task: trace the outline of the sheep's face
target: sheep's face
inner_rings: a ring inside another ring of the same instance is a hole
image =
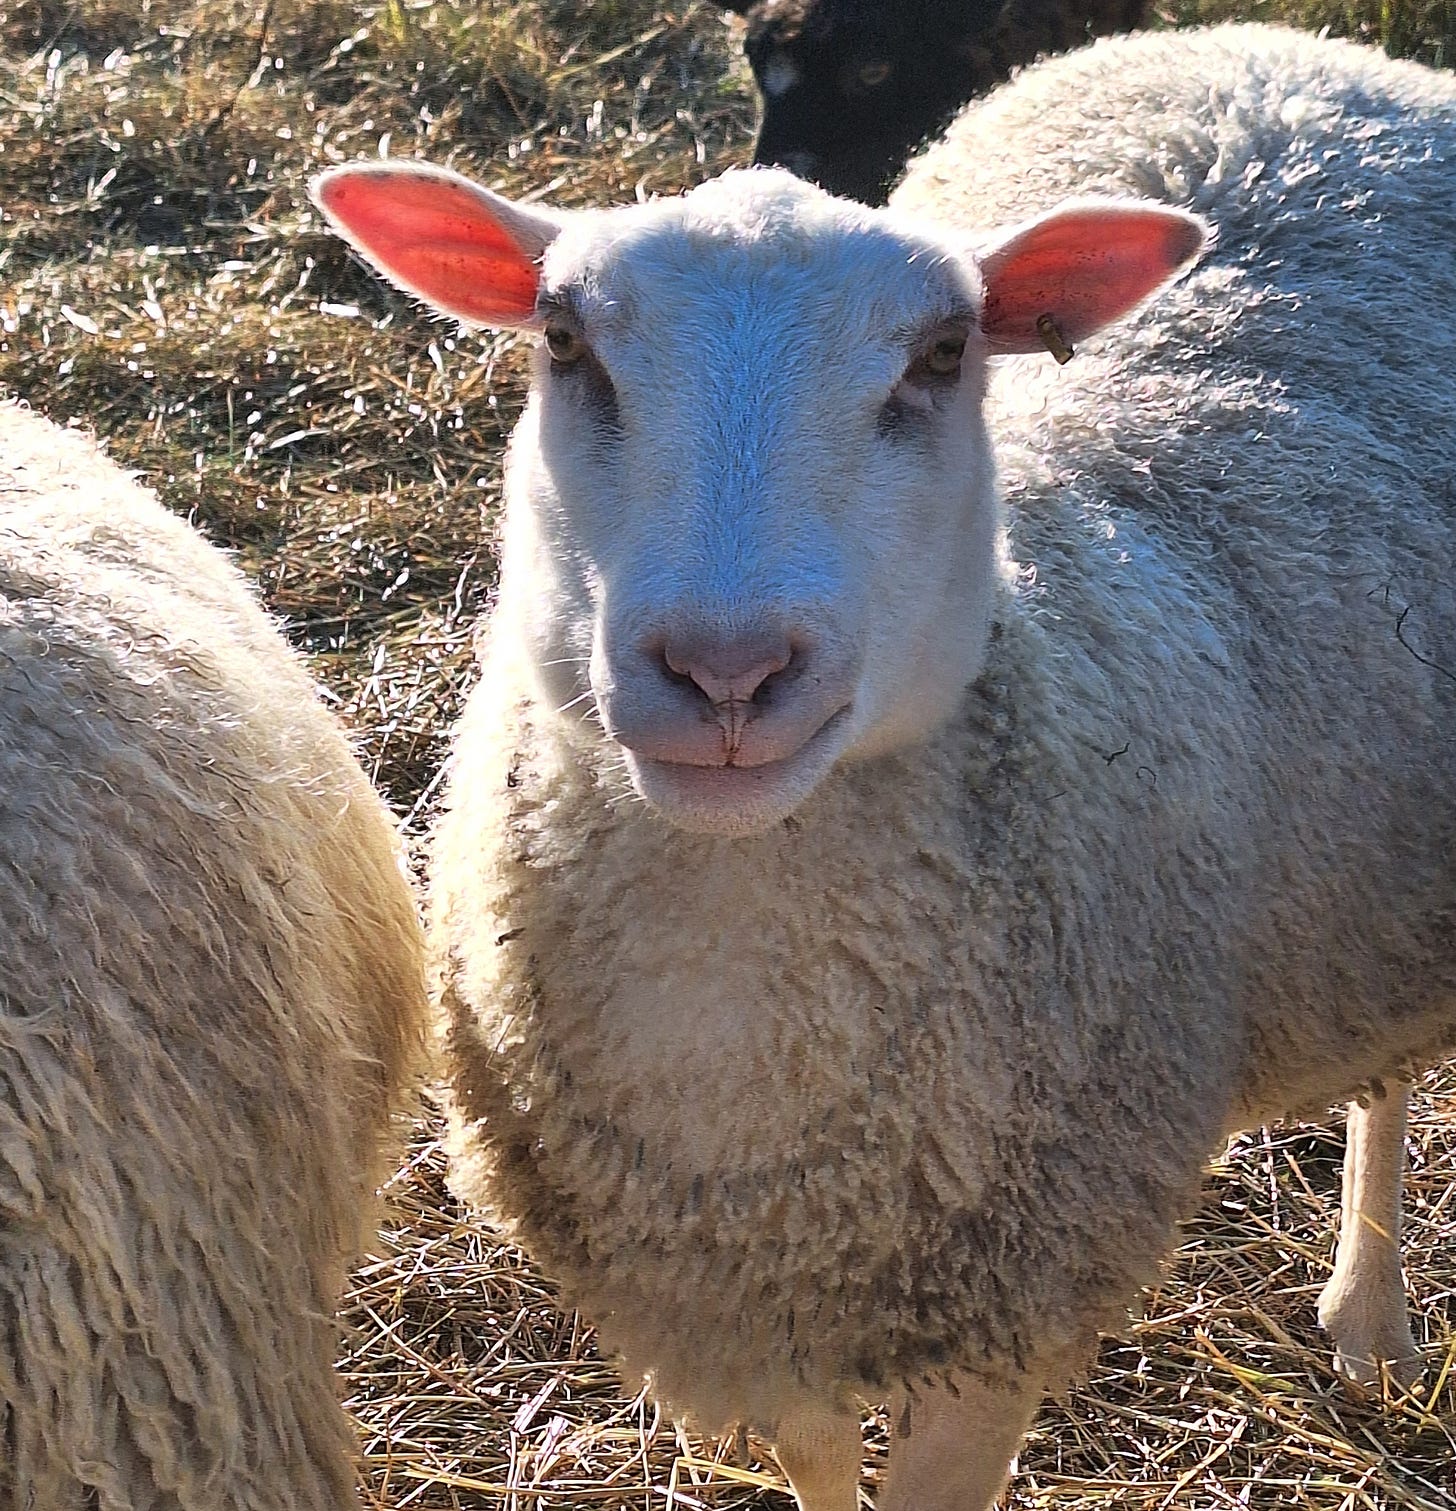
[[[524,324],[542,332],[533,396],[510,449],[500,615],[528,652],[543,703],[571,728],[623,758],[639,795],[676,825],[730,835],[762,830],[799,807],[841,760],[872,757],[922,737],[953,711],[981,664],[998,569],[997,512],[981,410],[988,353],[1035,348],[1039,318],[1073,341],[1146,295],[1198,249],[1202,228],[1178,212],[1103,205],[1058,213],[1016,234],[977,261],[932,233],[831,198],[781,172],[733,172],[675,201],[557,218],[521,209],[436,170],[373,166],[327,174],[314,192],[347,236],[399,282],[464,318]]]
[[[545,327],[531,408],[513,445],[505,592],[528,594],[536,663],[551,704],[599,725],[623,751],[635,788],[665,816],[691,827],[730,831],[761,828],[796,808],[840,758],[872,753],[919,737],[952,709],[979,665],[996,552],[992,478],[980,412],[986,353],[977,329],[981,287],[973,263],[777,174],[736,174],[678,200],[569,225],[546,256],[537,311]]]

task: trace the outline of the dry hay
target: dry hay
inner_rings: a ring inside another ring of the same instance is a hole
[[[1449,1511],[1456,1506],[1456,1409],[1451,1372],[1456,1352],[1447,1310],[1455,1270],[1450,1245],[1456,1186],[1456,1084],[1430,1079],[1416,1107],[1405,1251],[1417,1308],[1415,1330],[1431,1368],[1415,1396],[1385,1401],[1337,1385],[1314,1316],[1316,1294],[1329,1268],[1341,1153],[1339,1134],[1307,1124],[1246,1136],[1214,1167],[1203,1212],[1189,1224],[1170,1274],[1120,1340],[1108,1340],[1087,1380],[1045,1408],[1021,1455],[1005,1511],[1096,1506],[1142,1511],[1295,1507],[1315,1511]],[[757,1443],[694,1444],[622,1391],[591,1350],[589,1330],[556,1310],[550,1289],[526,1262],[456,1211],[444,1189],[441,1153],[430,1143],[420,1146],[394,1190],[401,1221],[386,1232],[384,1252],[357,1275],[350,1316],[359,1330],[343,1362],[352,1408],[364,1423],[366,1463],[377,1506],[650,1508],[787,1504],[758,1493],[781,1482]],[[883,1420],[870,1423],[870,1477],[882,1471],[886,1439]]]
[[[326,237],[302,196],[305,176],[324,163],[386,150],[456,162],[504,190],[584,203],[673,189],[744,155],[752,125],[751,90],[725,18],[700,0],[667,11],[652,0],[368,0],[0,0],[0,382],[57,419],[83,418],[211,535],[233,547],[314,661],[374,773],[418,836],[430,811],[447,726],[468,673],[470,626],[490,594],[500,445],[521,404],[521,361],[513,338],[465,336],[394,299]],[[1339,1141],[1321,1128],[1293,1127],[1242,1139],[1212,1173],[1209,1196],[1164,1284],[1080,1387],[1048,1406],[1022,1455],[1010,1506],[1426,1508],[1454,1511],[1450,1215],[1456,1080],[1431,1080],[1414,1130],[1407,1253],[1431,1367],[1421,1396],[1396,1403],[1348,1394],[1334,1382],[1313,1314],[1337,1214]],[[450,1201],[432,1119],[420,1120],[408,1164],[391,1185],[392,1220],[354,1281],[342,1366],[349,1403],[361,1426],[365,1503],[382,1508],[749,1506],[785,1503],[756,1443],[691,1443],[620,1387],[580,1320],[557,1311],[548,1282]],[[871,1473],[883,1463],[884,1424],[871,1422]]]

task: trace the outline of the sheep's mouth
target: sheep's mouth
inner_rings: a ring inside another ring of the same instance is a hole
[[[627,750],[627,765],[637,791],[652,808],[679,828],[728,836],[763,832],[789,815],[809,797],[827,775],[846,746],[851,709],[847,704],[828,718],[794,753],[781,759],[757,765],[701,765],[648,758]]]

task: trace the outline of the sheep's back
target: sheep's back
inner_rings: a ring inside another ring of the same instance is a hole
[[[114,1500],[139,1507],[351,1503],[351,1436],[328,1383],[335,1336],[329,1317],[392,1143],[388,1125],[417,1049],[422,1013],[417,931],[389,819],[287,648],[220,556],[77,438],[16,409],[0,409],[0,965],[0,1400],[10,1405],[13,1453],[0,1482],[58,1509],[81,1503],[76,1464],[106,1465]]]
[[[1097,430],[1147,457],[1185,440],[1183,452],[1161,458],[1164,474],[1197,477],[1223,462],[1202,444],[1211,426],[1239,425],[1228,481],[1248,484],[1248,500],[1226,485],[1218,511],[1230,525],[1267,523],[1257,511],[1291,513],[1291,493],[1260,455],[1319,435],[1327,479],[1332,461],[1369,452],[1382,472],[1446,495],[1453,483],[1446,445],[1455,391],[1442,312],[1456,287],[1456,77],[1349,43],[1252,24],[1114,38],[1036,66],[966,113],[910,168],[894,208],[959,225],[975,245],[992,231],[1038,215],[1062,198],[1104,194],[1147,198],[1191,209],[1209,220],[1216,240],[1194,271],[1130,321],[1110,326],[1062,371],[1036,356],[999,363],[989,415],[999,450],[1021,444],[1071,455]],[[1258,400],[1267,414],[1297,404],[1303,430],[1260,434]]]
[[[987,232],[1035,216],[1066,195],[1132,196],[1188,205],[1236,236],[1242,227],[1266,235],[1281,225],[1302,237],[1300,213],[1320,209],[1330,182],[1391,192],[1440,220],[1455,214],[1447,203],[1422,202],[1412,186],[1388,181],[1392,168],[1405,176],[1428,160],[1434,173],[1448,157],[1456,109],[1456,76],[1355,44],[1259,24],[1231,24],[1204,29],[1156,31],[1108,38],[1023,71],[991,95],[970,105],[911,165],[892,198],[892,208]],[[1359,205],[1347,197],[1344,210],[1358,220]]]
[[[1134,194],[1188,207],[1209,218],[1218,238],[1198,268],[1131,320],[1092,339],[1065,369],[1034,356],[999,363],[987,407],[1008,505],[1011,551],[1035,586],[1028,605],[1054,626],[1071,662],[1108,691],[1086,737],[1145,751],[1172,717],[1211,697],[1222,679],[1241,690],[1237,740],[1197,713],[1190,747],[1250,771],[1233,797],[1254,819],[1246,848],[1266,858],[1242,880],[1263,929],[1247,942],[1250,1013],[1244,1093],[1230,1123],[1323,1103],[1360,1075],[1428,1061],[1451,1041],[1456,975],[1448,950],[1456,915],[1448,857],[1456,836],[1456,596],[1456,471],[1451,447],[1456,388],[1441,311],[1456,300],[1456,78],[1353,45],[1257,25],[1114,39],[1035,67],[970,111],[911,170],[894,203],[972,228],[1018,222],[1070,194]],[[1153,581],[1179,584],[1167,598],[1147,591]],[[1300,979],[1309,1001],[1287,998]]]

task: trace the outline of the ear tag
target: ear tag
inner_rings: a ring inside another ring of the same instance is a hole
[[[1059,365],[1064,365],[1072,359],[1076,351],[1065,339],[1050,313],[1044,313],[1036,319],[1036,330],[1043,343]]]

